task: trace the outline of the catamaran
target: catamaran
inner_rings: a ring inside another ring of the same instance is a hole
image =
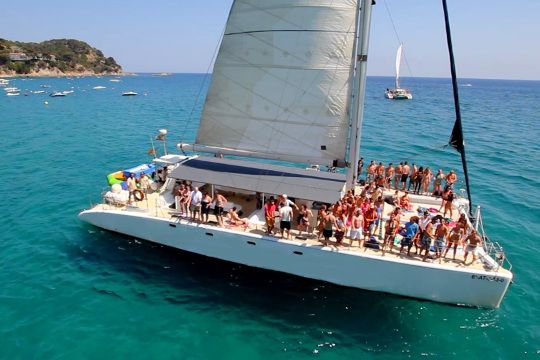
[[[374,248],[323,244],[311,230],[301,235],[293,230],[291,238],[280,238],[266,232],[260,203],[269,197],[286,194],[299,205],[304,204],[316,214],[322,203],[331,204],[340,199],[346,190],[358,191],[357,171],[364,106],[372,0],[235,0],[232,6],[214,67],[213,75],[194,144],[178,143],[179,154],[166,154],[165,141],[167,130],[161,129],[157,139],[164,142],[164,155],[155,158],[153,163],[114,173],[108,176],[110,187],[103,202],[79,213],[80,219],[101,228],[213,258],[351,287],[446,303],[495,308],[499,306],[512,280],[511,268],[499,245],[486,237],[477,261],[465,267],[461,247],[455,260],[421,261],[414,254],[407,256],[393,252],[382,253]],[[226,197],[225,211],[234,207],[238,213],[247,215],[240,224],[231,222],[220,225],[221,219],[211,214],[205,223],[185,216],[175,197],[175,190],[180,183],[194,186],[212,195],[218,192]],[[135,201],[123,190],[127,177],[157,173],[162,184],[154,191],[132,190]],[[450,143],[465,158],[460,119],[458,115]],[[413,208],[436,206],[441,202],[433,197],[412,195]],[[469,216],[471,204],[470,200],[462,198],[454,202],[455,211]],[[483,231],[479,207],[474,217],[468,217],[471,227]],[[383,215],[387,216],[393,207],[384,204]],[[337,171],[318,171],[325,168]]]
[[[396,76],[395,85],[396,85],[395,89],[386,89],[385,94],[386,98],[396,100],[408,100],[412,99],[412,92],[408,89],[404,89],[400,87],[400,73],[401,61],[403,49],[403,44],[399,45],[396,55]]]

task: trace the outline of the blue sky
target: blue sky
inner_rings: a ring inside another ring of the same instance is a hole
[[[112,56],[129,72],[205,72],[221,35],[232,0],[153,0],[94,0],[90,2],[59,0],[3,1],[0,25],[0,38],[23,41],[40,41],[53,38],[74,38],[83,40],[100,49],[108,56]],[[459,77],[540,80],[540,48],[537,44],[540,33],[540,22],[536,19],[540,13],[540,0],[523,0],[511,4],[502,0],[448,0],[452,25],[458,73]],[[395,52],[398,45],[385,5],[389,8],[400,38],[405,44],[405,53],[411,72],[406,65],[402,69],[404,76],[449,77],[441,2],[437,0],[378,0],[374,11],[368,70],[370,75],[394,75]]]

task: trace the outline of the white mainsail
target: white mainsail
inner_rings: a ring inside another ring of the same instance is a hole
[[[401,63],[402,51],[403,44],[400,44],[400,45],[397,51],[396,58],[396,89],[399,89],[400,87],[399,79],[400,75],[400,67]]]
[[[282,155],[293,155],[301,161],[319,164],[332,164],[334,160],[345,161],[349,123],[348,111],[349,107],[357,0],[236,0],[232,7],[221,46],[214,68],[212,82],[207,97],[195,145],[243,151],[256,154],[259,158],[280,159]]]

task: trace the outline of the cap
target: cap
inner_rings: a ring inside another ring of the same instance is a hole
[[[283,198],[287,198],[287,194],[283,194],[282,196]]]

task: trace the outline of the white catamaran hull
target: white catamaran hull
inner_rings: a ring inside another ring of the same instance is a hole
[[[92,209],[81,212],[79,218],[98,227],[194,253],[206,256],[264,269],[272,270],[346,286],[453,304],[459,304],[494,308],[498,307],[511,281],[511,275],[464,268],[442,268],[428,263],[364,254],[360,254],[315,246],[308,246],[298,241],[289,241],[248,233],[244,233],[202,224],[189,223],[184,220],[172,222],[166,219],[152,216],[146,213],[133,211]]]

